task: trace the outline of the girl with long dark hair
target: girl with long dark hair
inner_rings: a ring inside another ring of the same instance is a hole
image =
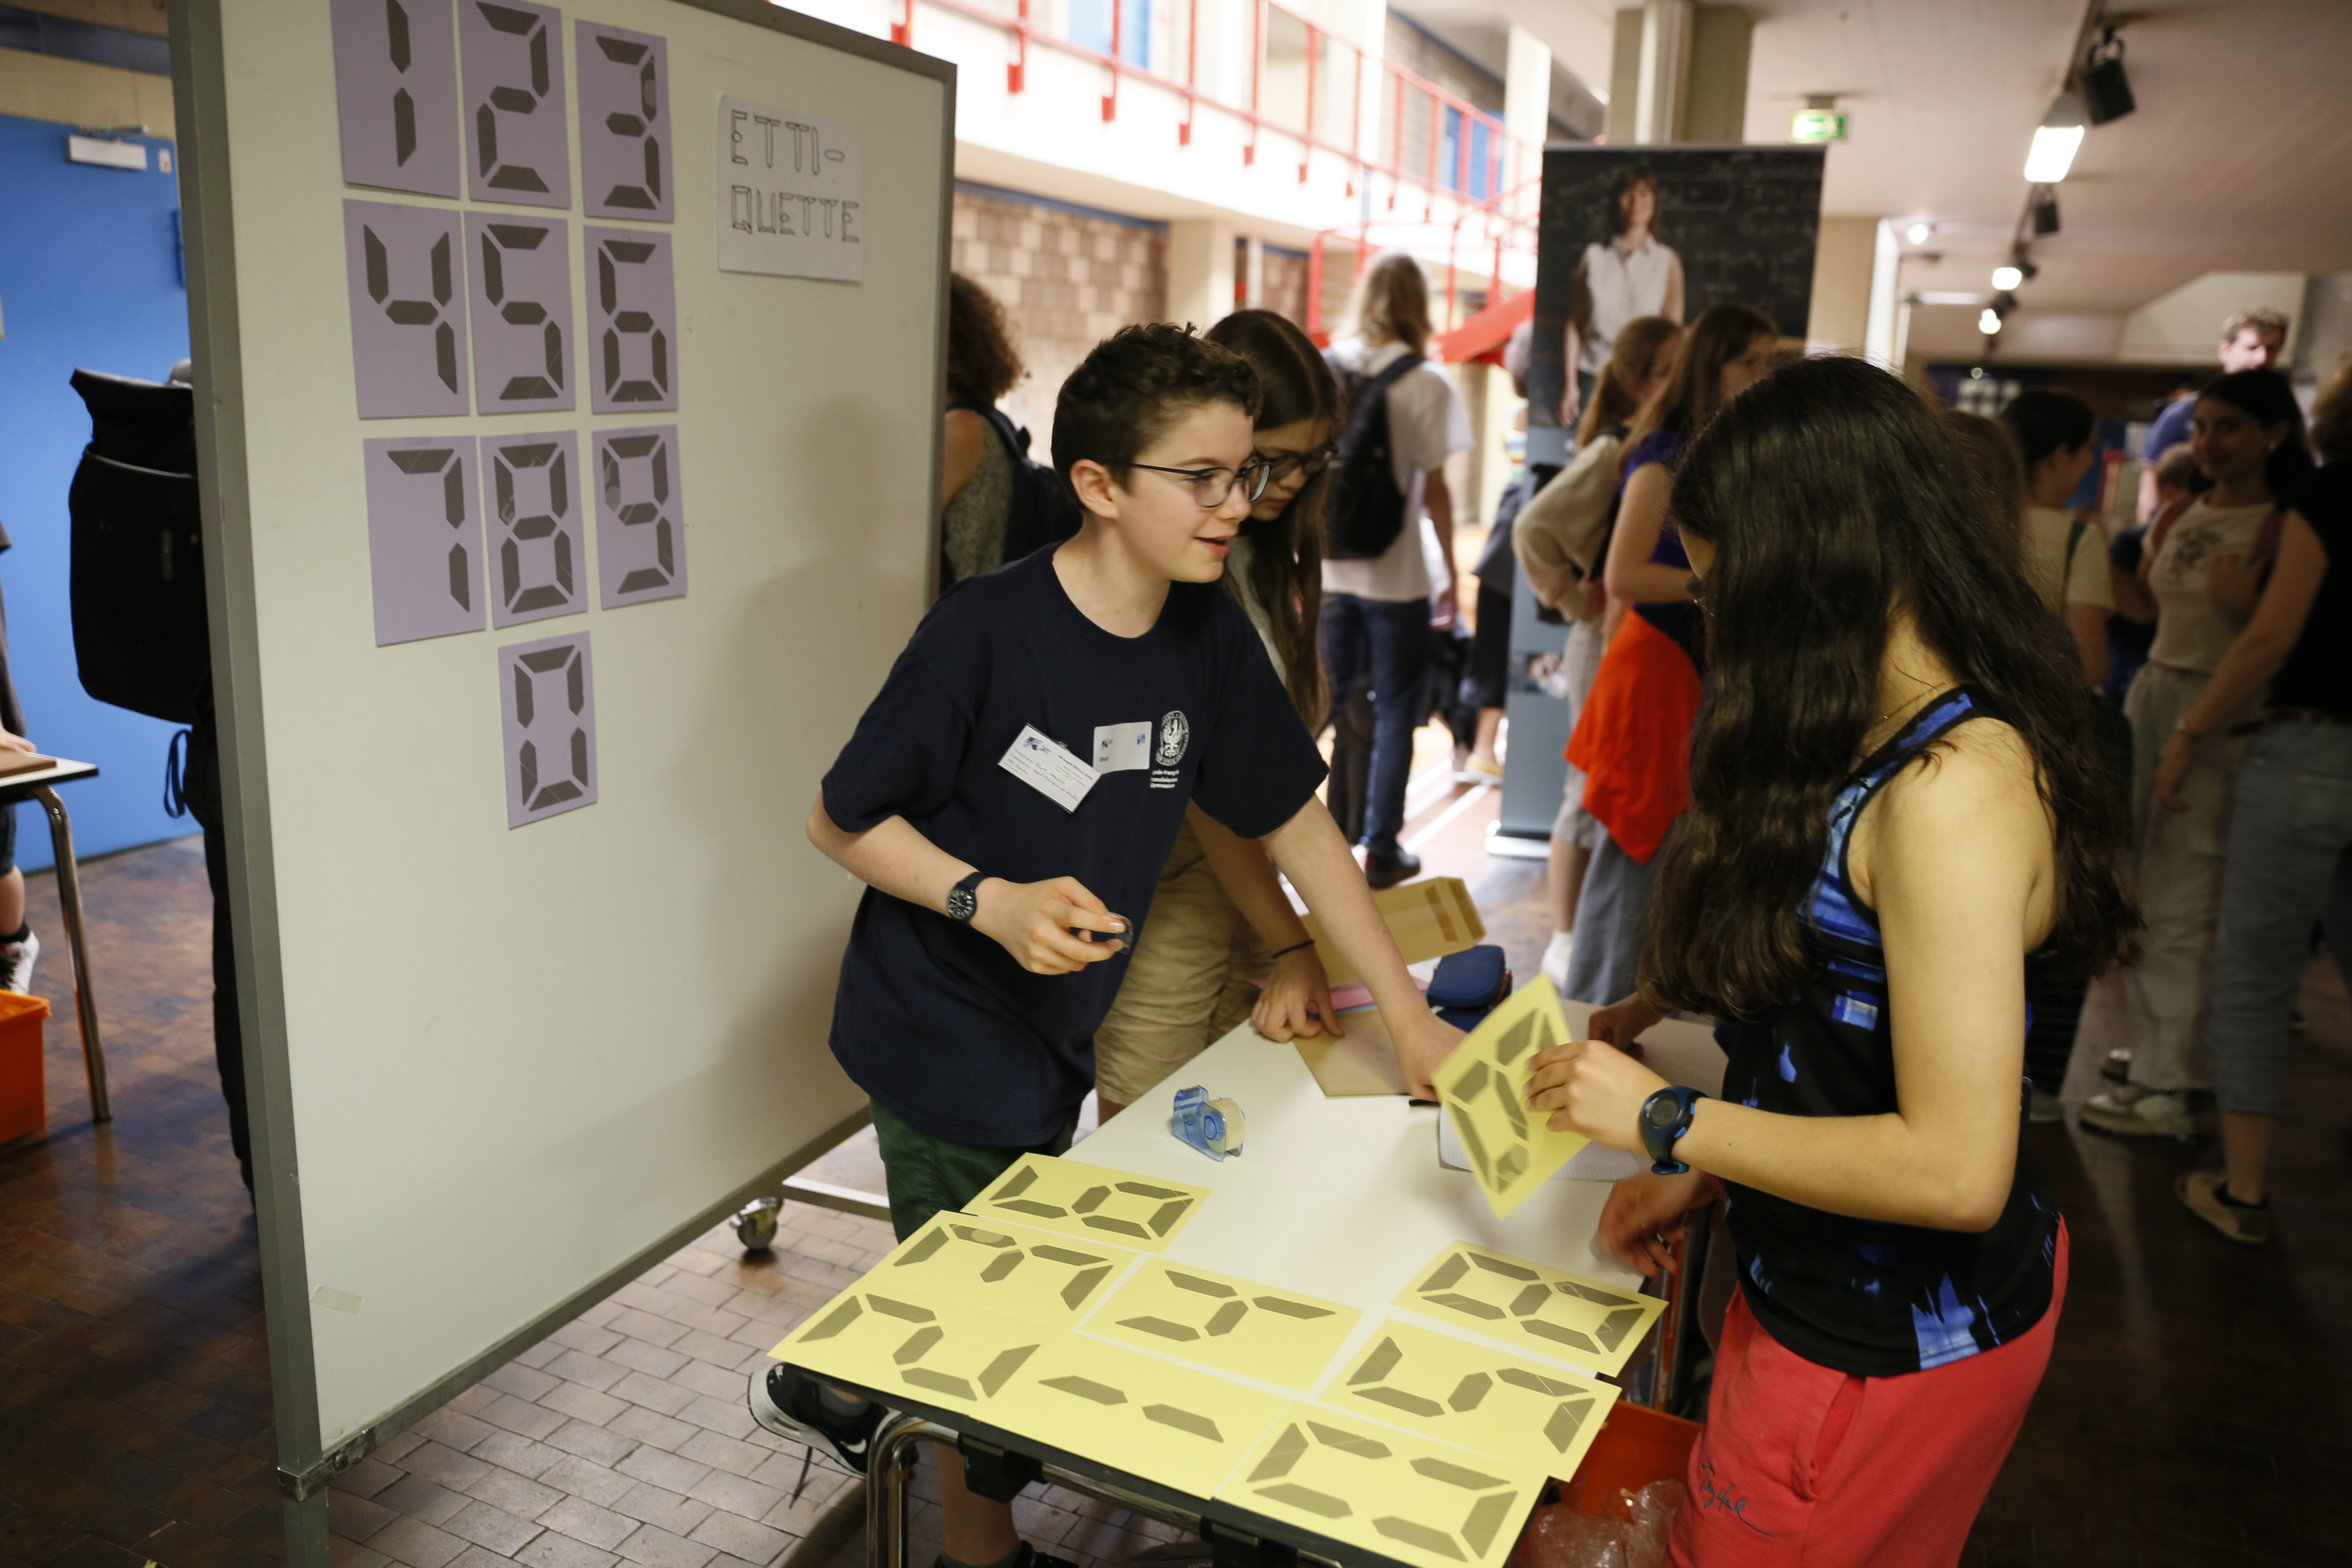
[[[1743,304],[1720,304],[1708,309],[1690,329],[1667,382],[1645,402],[1628,432],[1617,512],[1602,573],[1614,626],[1604,623],[1605,648],[1565,755],[1584,778],[1582,805],[1602,830],[1586,871],[1567,960],[1565,994],[1580,1000],[1605,1003],[1631,989],[1647,914],[1656,852],[1687,797],[1686,740],[1700,698],[1700,628],[1690,597],[1688,560],[1667,516],[1667,496],[1683,453],[1720,405],[1768,373],[1779,340],[1771,319]]]
[[[1142,921],[1118,998],[1096,1035],[1098,1111],[1106,1120],[1248,1017],[1272,1040],[1339,1032],[1325,971],[1264,849],[1191,809]],[[1254,437],[1255,458],[1271,470],[1266,487],[1230,547],[1223,581],[1247,612],[1309,732],[1320,729],[1328,705],[1315,641],[1321,594],[1322,516],[1328,482],[1329,447],[1341,413],[1339,388],[1326,362],[1297,326],[1273,311],[1251,309],[1228,315],[1203,335],[1246,359],[1257,372],[1262,399]],[[1265,975],[1262,992],[1248,982]]]
[[[2243,697],[2215,728],[2179,786],[2184,812],[2154,810],[2154,776],[2162,752],[2203,693],[2237,635],[2252,617],[2263,577],[2276,554],[2285,518],[2282,508],[2313,471],[2299,406],[2285,378],[2270,370],[2248,370],[2221,376],[2198,396],[2192,416],[2191,451],[2212,488],[2151,524],[2138,572],[2158,608],[2156,637],[2124,700],[2135,740],[2133,811],[2138,898],[2148,922],[2144,957],[2124,975],[2131,1056],[2127,1083],[2090,1099],[2080,1112],[2084,1123],[2121,1136],[2188,1138],[2201,1131],[2195,1099],[2213,1087],[2201,1040],[2210,1000],[2213,949],[2233,790],[2260,702]]]
[[[1726,1189],[1741,1284],[1717,1349],[1708,1424],[1691,1458],[1690,1500],[1675,1522],[1669,1561],[1678,1564],[1954,1564],[2045,1367],[2065,1284],[2066,1230],[2021,1138],[2027,953],[2090,972],[2129,952],[2134,916],[2116,871],[2124,823],[2083,725],[2079,674],[2066,634],[2026,577],[2012,526],[1982,504],[1937,416],[1898,379],[1843,358],[1789,366],[1729,403],[1689,450],[1672,496],[1706,613],[1708,688],[1692,740],[1691,805],[1664,857],[1640,994],[1592,1015],[1594,1037],[1538,1057],[1528,1101],[1554,1125],[1657,1162],[1612,1193],[1601,1239],[1647,1273],[1686,1215]],[[1728,1060],[1720,1100],[1669,1086],[1622,1048],[1671,1006],[1719,1016]]]

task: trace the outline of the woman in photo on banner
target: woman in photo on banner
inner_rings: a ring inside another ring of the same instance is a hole
[[[1587,244],[1575,270],[1565,358],[1569,370],[1560,413],[1560,425],[1574,427],[1585,397],[1609,360],[1617,331],[1633,319],[1656,315],[1680,325],[1685,321],[1685,289],[1682,259],[1657,234],[1661,190],[1648,164],[1636,163],[1622,169],[1612,184],[1608,209],[1609,237]]]

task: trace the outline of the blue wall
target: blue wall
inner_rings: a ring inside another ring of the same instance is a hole
[[[151,141],[147,174],[68,163],[63,125],[0,115],[0,519],[15,546],[0,557],[8,620],[9,659],[32,737],[47,752],[100,763],[102,775],[60,791],[73,819],[78,854],[85,857],[194,832],[194,819],[173,820],[162,809],[163,760],[173,726],[89,699],[79,685],[73,656],[68,595],[68,488],[90,429],[87,413],[68,380],[77,367],[162,381],[188,350],[187,304],[178,248],[176,177],[153,167],[170,143]],[[45,818],[29,805],[20,808],[19,859],[28,870],[51,864]]]

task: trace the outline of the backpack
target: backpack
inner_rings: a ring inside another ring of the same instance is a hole
[[[1003,562],[1008,563],[1076,535],[1083,521],[1083,512],[1068,486],[1055,469],[1034,461],[1028,455],[1032,438],[1027,428],[1014,426],[1010,417],[995,406],[959,401],[949,405],[981,416],[1004,447],[1012,468],[1012,495],[1005,526]]]
[[[1513,549],[1538,605],[1580,616],[1586,600],[1585,585],[1601,573],[1618,502],[1617,484],[1625,426],[1599,433],[1578,450],[1571,462],[1530,499],[1514,524]]]
[[[1386,393],[1402,377],[1426,362],[1407,353],[1373,376],[1347,370],[1334,356],[1325,355],[1348,398],[1349,413],[1335,447],[1325,519],[1327,560],[1371,560],[1381,556],[1394,544],[1405,526],[1406,498],[1395,482]]]
[[[192,722],[210,671],[205,585],[196,483],[192,389],[76,370],[70,381],[93,416],[93,435],[69,488],[71,616],[78,670],[86,691],[96,700],[173,722]]]

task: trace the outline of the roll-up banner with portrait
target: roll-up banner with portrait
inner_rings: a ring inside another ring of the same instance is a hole
[[[1633,318],[1658,314],[1688,324],[1710,305],[1729,301],[1752,305],[1777,321],[1784,339],[1805,337],[1818,226],[1823,151],[1819,147],[1578,146],[1549,147],[1544,160],[1534,333],[1529,375],[1528,458],[1538,466],[1566,462],[1577,410],[1608,354],[1615,331]]]
[[[1813,147],[1574,145],[1549,148],[1545,155],[1528,411],[1527,460],[1540,477],[1570,460],[1576,418],[1619,330],[1640,316],[1663,315],[1686,325],[1711,305],[1733,301],[1756,307],[1774,321],[1785,340],[1805,338],[1818,226],[1823,149]],[[1541,854],[1562,799],[1570,710],[1545,680],[1556,681],[1565,628],[1539,619],[1523,576],[1515,593],[1507,710],[1514,742],[1491,846],[1502,853]]]

